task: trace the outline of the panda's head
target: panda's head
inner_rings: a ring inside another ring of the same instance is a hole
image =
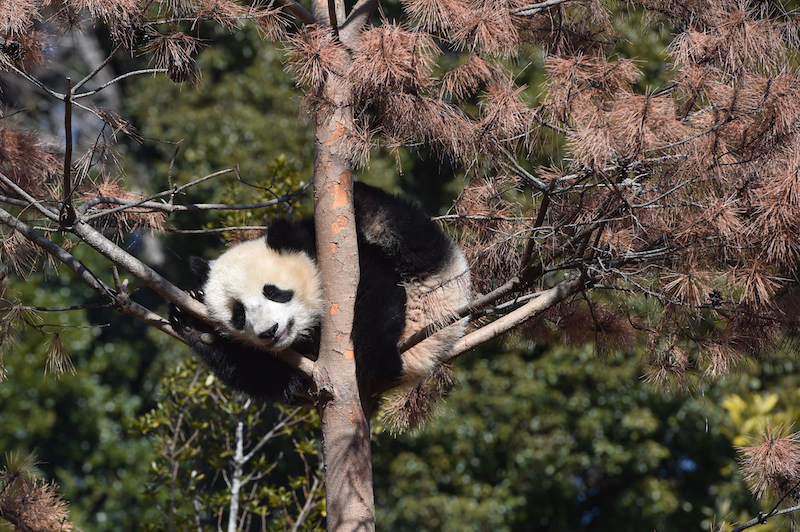
[[[287,348],[296,341],[308,337],[321,318],[322,310],[322,290],[317,267],[314,261],[303,252],[285,251],[279,252],[269,247],[263,238],[239,244],[231,248],[215,260],[207,261],[192,257],[191,268],[203,284],[204,300],[210,316],[217,324],[218,332],[258,348],[277,351]]]

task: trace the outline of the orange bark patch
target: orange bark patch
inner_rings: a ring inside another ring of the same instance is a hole
[[[349,172],[345,172],[339,178],[343,181],[342,183],[332,182],[329,186],[329,192],[333,199],[332,208],[334,209],[346,207],[348,203],[348,196],[345,184],[347,180],[343,178],[349,174]]]
[[[344,136],[345,130],[344,126],[341,122],[337,122],[335,129],[331,131],[330,139],[324,143],[328,145],[335,143],[340,140]]]
[[[339,234],[343,230],[347,227],[349,223],[349,219],[345,216],[337,216],[335,220],[332,225],[332,233],[335,235]]]
[[[348,349],[343,352],[343,354],[345,359],[353,359],[354,357],[354,351],[350,349]]]
[[[337,314],[339,310],[339,305],[336,303],[332,303],[330,309],[330,314],[333,315]]]

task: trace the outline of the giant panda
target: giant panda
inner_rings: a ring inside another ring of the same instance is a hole
[[[203,358],[226,385],[254,397],[297,403],[308,397],[309,385],[301,374],[270,353],[290,348],[315,361],[318,354],[318,328],[323,309],[323,298],[316,258],[314,225],[311,219],[302,221],[277,220],[271,224],[264,238],[242,242],[210,262],[193,256],[189,266],[201,283],[202,297],[215,328],[210,327],[173,307],[172,319],[176,332]],[[400,340],[468,303],[471,291],[468,264],[460,248],[415,204],[377,188],[355,182],[354,203],[359,254],[360,276],[356,296],[352,334],[358,376],[379,383],[415,384],[426,378],[447,356],[456,341],[465,333],[466,319],[448,326],[401,354],[397,346]]]

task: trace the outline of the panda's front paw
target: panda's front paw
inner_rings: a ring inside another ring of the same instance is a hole
[[[193,347],[199,343],[207,345],[212,345],[217,341],[218,337],[213,328],[209,325],[191,315],[173,304],[169,304],[169,321],[175,331],[179,335],[185,340],[187,344]]]

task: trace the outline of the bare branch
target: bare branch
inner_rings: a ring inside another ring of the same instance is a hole
[[[568,2],[570,0],[547,0],[547,1],[535,4],[525,6],[511,10],[511,13],[517,16],[529,17],[537,14],[545,10],[558,5]]]
[[[340,37],[343,42],[347,42],[353,38],[364,26],[370,19],[372,15],[379,6],[379,0],[358,0],[345,20],[341,25],[340,30]]]
[[[27,200],[28,204],[33,206],[40,213],[52,221],[58,222],[59,218],[57,212],[44,205],[30,195],[23,189],[2,173],[0,173],[0,181],[11,188],[18,194]]]
[[[733,532],[742,532],[742,531],[757,525],[766,523],[769,518],[782,515],[789,514],[800,511],[800,504],[792,507],[777,511],[776,509],[764,515],[761,514],[757,517],[738,526],[731,531]]]
[[[541,292],[540,296],[530,301],[521,307],[481,328],[466,335],[458,341],[451,352],[449,360],[455,359],[462,354],[476,347],[493,339],[541,313],[583,289],[586,283],[586,278],[579,274],[562,282],[550,289]]]
[[[178,204],[153,202],[152,200],[167,196],[172,196],[185,189],[208,179],[234,171],[233,169],[219,171],[172,190],[158,193],[135,201],[110,197],[100,197],[91,199],[78,208],[79,212],[84,213],[90,208],[99,204],[120,204],[120,207],[101,211],[86,217],[85,221],[91,221],[95,219],[137,207],[155,210],[168,213],[204,210],[248,210],[268,207],[289,201],[300,195],[309,188],[311,182],[306,183],[302,187],[280,197],[262,202],[251,204]]]
[[[5,54],[0,54],[0,62],[7,68],[41,89],[53,98],[64,101],[65,95],[54,91],[49,88],[42,82],[25,71],[19,68],[8,60]]]
[[[27,239],[70,268],[80,279],[101,296],[110,301],[114,308],[132,316],[180,340],[182,338],[174,331],[168,321],[162,317],[130,299],[126,294],[120,294],[116,292],[97,277],[79,261],[69,253],[1,208],[0,209],[0,222],[23,234]]]
[[[62,228],[68,228],[72,226],[76,218],[76,213],[72,201],[72,154],[73,142],[72,119],[72,86],[71,79],[66,77],[67,89],[64,101],[65,109],[64,113],[65,119],[65,135],[66,143],[63,176],[63,198],[59,213],[59,222]]]
[[[296,16],[302,23],[307,24],[313,24],[317,22],[313,15],[297,2],[293,0],[278,0],[282,5]]]
[[[74,95],[73,99],[80,99],[95,95],[104,89],[127,78],[134,76],[146,74],[168,73],[168,69],[160,68],[153,68],[151,69],[144,69],[128,72],[108,81],[97,88],[93,90]]]
[[[320,479],[315,475],[303,508],[298,516],[292,529],[292,532],[296,532],[302,525],[305,519],[308,514],[313,503],[316,499],[314,493],[320,485]]]
[[[92,79],[104,68],[108,65],[123,47],[123,43],[119,43],[114,49],[105,60],[92,71],[81,80],[77,83],[76,83],[72,89],[73,94],[78,90],[86,83]]]

